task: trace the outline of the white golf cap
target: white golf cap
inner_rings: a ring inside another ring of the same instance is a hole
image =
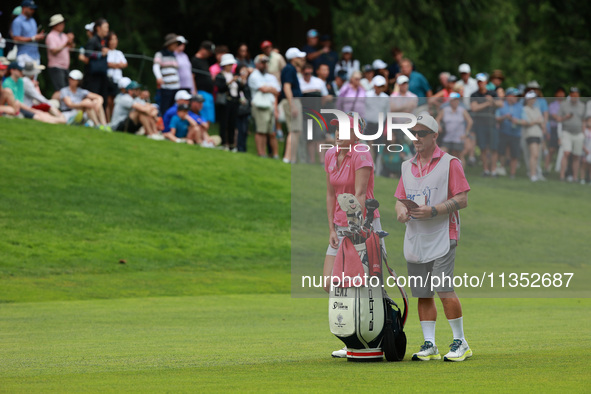
[[[372,85],[375,86],[385,86],[386,84],[386,79],[381,75],[376,75],[372,80]]]
[[[85,30],[92,32],[94,30],[94,26],[95,24],[96,23],[92,22],[85,25]]]
[[[419,113],[417,116],[417,125],[420,124],[426,127],[434,133],[438,133],[438,125],[437,121],[427,112],[426,111]]]
[[[372,68],[375,70],[383,69],[387,68],[387,65],[383,60],[379,59],[375,59],[372,64]]]
[[[488,80],[488,76],[484,73],[478,73],[476,76],[476,80],[482,82],[487,82]]]
[[[458,69],[459,73],[471,73],[471,68],[469,64],[465,63],[464,63],[460,65]]]
[[[177,41],[182,44],[186,44],[188,41],[184,36],[177,36]]]
[[[179,90],[175,95],[174,99],[176,100],[174,101],[183,100],[191,100],[192,97],[190,93],[189,93],[185,90]]]
[[[353,53],[353,51],[352,47],[347,45],[342,48],[342,53]]]
[[[81,71],[77,70],[71,70],[69,74],[69,78],[80,81],[81,80],[83,79],[83,74]]]
[[[525,95],[525,99],[532,99],[537,97],[537,95],[535,91],[532,90],[528,92]]]
[[[399,85],[410,82],[409,81],[409,78],[405,75],[401,75],[397,77],[396,82]]]
[[[287,60],[291,60],[295,58],[304,58],[306,57],[306,53],[302,51],[295,47],[291,47],[293,48],[289,48],[286,52],[286,58]]]
[[[122,77],[118,82],[118,88],[121,89],[126,89],[128,85],[132,82],[130,78],[126,77]]]
[[[223,67],[227,65],[236,64],[237,62],[233,54],[230,54],[229,53],[222,55],[222,57],[220,62],[220,66]]]

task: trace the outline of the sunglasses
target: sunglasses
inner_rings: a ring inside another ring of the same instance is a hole
[[[422,138],[423,138],[432,133],[431,131],[423,130],[411,130],[411,132],[414,136],[418,136],[417,135]]]

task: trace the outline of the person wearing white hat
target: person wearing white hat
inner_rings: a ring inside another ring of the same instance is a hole
[[[70,64],[70,57],[69,48],[74,47],[74,33],[64,33],[65,25],[65,18],[60,14],[55,14],[50,19],[49,26],[51,30],[46,37],[45,42],[47,49],[48,67],[47,72],[51,81],[55,91],[57,92],[64,87],[68,86],[68,76]]]
[[[345,70],[347,73],[347,81],[351,78],[352,73],[355,71],[360,71],[360,64],[359,60],[353,58],[353,51],[352,47],[347,45],[342,48],[341,54],[341,58],[335,66],[334,72],[335,76],[341,70]]]
[[[390,112],[403,112],[412,113],[416,108],[418,104],[418,100],[417,95],[409,91],[409,79],[406,75],[400,74],[396,79],[396,87],[397,87],[391,95],[392,98],[390,102]]]
[[[217,97],[216,116],[219,121],[219,131],[222,141],[223,147],[227,150],[237,151],[235,144],[235,132],[240,98],[240,94],[244,92],[245,85],[239,75],[236,75],[231,71],[236,67],[237,61],[232,53],[226,53],[221,56],[220,62],[221,72],[216,75],[214,82],[218,89]]]
[[[306,57],[306,53],[293,46],[286,51],[286,58],[288,63],[281,72],[281,85],[282,89],[279,97],[279,101],[285,115],[288,132],[285,148],[285,153],[283,161],[287,163],[295,163],[298,150],[298,140],[303,127],[303,122],[302,105],[300,100],[302,94],[297,73],[297,68],[303,67]]]
[[[107,125],[106,117],[103,105],[104,102],[102,96],[79,87],[84,75],[78,70],[72,70],[69,74],[69,86],[65,87],[60,90],[60,108],[69,123],[81,123],[84,114],[88,117],[92,123],[91,125],[98,127],[102,129],[111,130]]]
[[[529,167],[528,165],[530,180],[534,182],[541,180],[538,176],[537,171],[537,167],[543,138],[546,133],[546,125],[542,113],[536,104],[537,94],[532,90],[525,94],[525,104],[523,108],[523,138],[525,138],[529,155]]]
[[[473,355],[464,335],[462,308],[453,286],[453,281],[449,280],[442,281],[438,286],[431,287],[431,281],[427,279],[441,276],[453,278],[455,265],[456,247],[458,243],[460,232],[459,210],[467,207],[469,187],[460,160],[442,151],[437,145],[439,127],[437,122],[427,111],[417,114],[417,123],[411,130],[417,140],[413,142],[416,152],[415,157],[402,163],[402,175],[395,193],[397,200],[395,207],[398,221],[406,224],[404,244],[404,255],[407,262],[408,275],[424,279],[420,281],[410,282],[412,295],[418,298],[418,313],[424,338],[424,342],[419,351],[411,356],[414,361],[425,361],[441,359],[435,340],[435,327],[437,312],[434,297],[436,291],[441,301],[448,321],[452,329],[453,337],[449,352],[444,356],[444,361],[463,361]]]
[[[158,109],[150,104],[141,102],[137,99],[139,95],[141,86],[140,84],[126,77],[122,77],[118,82],[118,86],[121,90],[120,94],[115,97],[113,115],[111,119],[110,126],[113,130],[118,131],[135,134],[143,127],[145,135],[151,139],[165,139],[159,134],[157,126]]]
[[[409,91],[415,94],[419,99],[418,105],[422,106],[426,104],[426,97],[430,97],[433,95],[432,90],[429,83],[422,73],[414,70],[413,64],[411,60],[407,58],[401,60],[400,64],[401,74],[409,78],[408,85]]]
[[[459,66],[458,71],[460,75],[460,80],[455,84],[458,88],[462,89],[462,96],[466,98],[464,102],[466,106],[470,105],[469,97],[478,90],[478,85],[476,80],[471,75],[471,67],[467,63],[463,63]]]
[[[185,90],[180,90],[175,93],[174,99],[175,103],[162,115],[164,129],[163,130],[164,133],[168,132],[170,128],[170,122],[172,118],[177,112],[178,106],[183,105],[189,105],[192,95]]]
[[[367,123],[366,129],[368,130],[368,134],[375,134],[379,127],[379,114],[382,113],[383,118],[381,119],[385,122],[387,113],[389,112],[389,95],[385,92],[387,88],[387,79],[381,75],[376,75],[371,82],[372,89],[366,92],[365,107],[365,119]],[[371,149],[372,156],[377,165],[376,172],[379,176],[381,168],[376,160],[378,154],[377,149]],[[379,144],[386,143],[386,133],[383,133],[374,143]]]

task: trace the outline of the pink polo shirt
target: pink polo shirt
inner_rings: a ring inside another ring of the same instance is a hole
[[[449,172],[448,191],[448,199],[460,193],[470,191],[470,188],[465,176],[460,160],[451,160]],[[435,147],[431,161],[426,168],[423,168],[423,176],[431,172],[438,162],[444,153],[438,146]],[[399,199],[407,199],[402,177],[400,179],[394,196]],[[452,216],[450,213],[450,239],[458,240],[456,221],[452,220]],[[420,177],[417,161],[417,154],[411,160],[412,165],[410,170],[415,177]]]
[[[337,166],[337,158],[338,154],[336,146],[332,148],[325,154],[325,170],[329,176],[329,180],[337,196],[343,193],[349,193],[355,195],[355,171],[366,166],[371,168],[366,194],[366,199],[374,199],[374,163],[370,152],[355,152],[354,147],[358,145],[363,147],[363,144],[352,145],[351,150],[347,152],[340,166]],[[334,223],[339,226],[348,226],[346,214],[335,200]],[[374,215],[375,219],[380,217],[378,209]]]
[[[48,48],[48,63],[48,67],[65,69],[67,70],[70,65],[70,59],[69,48],[65,48],[59,52],[54,56],[49,50],[50,49],[56,49],[61,47],[67,43],[68,39],[67,34],[63,33],[59,33],[53,29],[46,37],[46,44]]]

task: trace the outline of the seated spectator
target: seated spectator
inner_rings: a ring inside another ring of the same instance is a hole
[[[114,99],[119,92],[118,82],[123,76],[123,69],[127,68],[128,63],[123,53],[117,49],[118,43],[118,37],[115,32],[111,31],[107,37],[107,44],[109,49],[107,55],[107,63],[108,67],[107,74],[110,84],[109,82],[107,105],[106,111],[107,119],[110,120],[111,118],[114,105]]]
[[[377,59],[372,62],[372,66],[375,75],[382,75],[387,80],[389,79],[389,75],[388,66],[384,61],[380,59]]]
[[[460,105],[460,93],[452,92],[450,96],[450,105],[443,107],[437,116],[436,120],[440,126],[440,130],[445,130],[442,140],[442,144],[441,149],[460,159],[461,163],[465,166],[465,141],[470,132],[473,123],[472,119],[465,108]],[[441,125],[445,126],[442,129]]]
[[[19,107],[10,88],[5,88],[1,87],[0,90],[0,116],[6,115],[15,116],[19,111]],[[0,65],[0,70],[1,70],[4,65]]]
[[[91,122],[86,124],[107,130],[112,130],[107,125],[105,112],[103,106],[104,102],[102,96],[79,87],[84,75],[78,70],[72,70],[69,74],[69,86],[61,89],[60,94],[61,110],[69,123],[80,123],[85,114]]]
[[[328,91],[324,82],[320,78],[313,76],[313,70],[314,68],[312,64],[308,63],[303,66],[302,76],[298,76],[300,87],[303,97],[322,97],[328,95]]]
[[[202,140],[202,137],[196,121],[189,115],[189,107],[186,103],[178,106],[176,113],[171,120],[170,125],[170,131],[163,134],[165,138],[177,143],[181,143],[185,142],[190,145],[201,144]]]
[[[185,90],[179,90],[174,97],[175,104],[170,107],[164,114],[162,117],[163,121],[164,128],[163,132],[168,132],[170,129],[170,123],[173,117],[177,114],[178,106],[183,105],[189,105],[189,100],[190,102],[192,96]]]
[[[22,71],[24,69],[15,62],[13,62],[7,67],[11,74],[3,82],[2,87],[5,88],[2,93],[4,106],[12,106],[15,110],[26,118],[46,123],[53,123],[51,124],[63,123],[63,119],[52,115],[44,111],[38,110],[24,104],[25,90],[24,86],[25,84]],[[12,112],[9,108],[4,108],[5,113]]]
[[[201,115],[203,108],[205,100],[203,96],[199,94],[193,96],[190,102],[189,107],[189,116],[193,118],[197,123],[202,138],[201,147],[215,147],[221,143],[221,138],[218,136],[210,136],[208,132],[210,124]]]
[[[178,62],[175,56],[175,51],[178,46],[178,36],[173,33],[169,33],[165,37],[163,48],[154,55],[153,72],[156,78],[157,88],[160,89],[160,111],[163,115],[174,103],[174,98],[176,93],[180,88],[180,82],[178,68]]]
[[[142,126],[148,138],[155,139],[162,139],[157,129],[157,120],[158,109],[150,104],[144,103],[137,99],[140,93],[141,86],[136,82],[130,80],[126,77],[119,79],[119,87],[122,91],[115,99],[113,115],[110,125],[113,130],[136,134]]]
[[[335,97],[335,93],[332,84],[328,82],[329,70],[329,66],[326,64],[320,64],[316,72],[318,77],[322,82],[326,88],[328,93],[328,97],[329,96]]]
[[[429,98],[429,104],[437,107],[438,108],[448,102],[450,97],[451,93],[455,92],[455,85],[457,81],[457,77],[453,75],[450,75],[445,78],[445,84],[442,89]]]
[[[51,30],[47,36],[45,42],[47,46],[48,69],[47,71],[55,91],[57,94],[64,87],[68,86],[68,76],[70,64],[70,56],[69,49],[74,46],[74,33],[64,33],[65,25],[65,18],[60,14],[55,14],[50,19],[49,26]]]
[[[343,86],[346,84],[347,80],[347,73],[345,70],[341,70],[335,75],[335,79],[332,81],[331,86],[335,96],[338,96]]]
[[[372,90],[371,81],[372,81],[374,76],[375,76],[375,73],[372,66],[368,64],[367,64],[363,66],[363,77],[360,82],[360,83],[366,91],[368,91]]]
[[[397,89],[391,94],[392,99],[390,101],[390,112],[403,112],[412,113],[416,108],[418,104],[418,100],[417,95],[409,91],[409,78],[405,75],[400,75],[396,80]]]
[[[36,79],[37,75],[46,67],[32,62],[27,62],[23,70],[23,76],[24,98],[23,103],[28,107],[29,107],[46,112],[57,118],[57,123],[66,123],[66,120],[62,113],[57,108],[53,108],[50,104],[50,101],[41,94]]]

